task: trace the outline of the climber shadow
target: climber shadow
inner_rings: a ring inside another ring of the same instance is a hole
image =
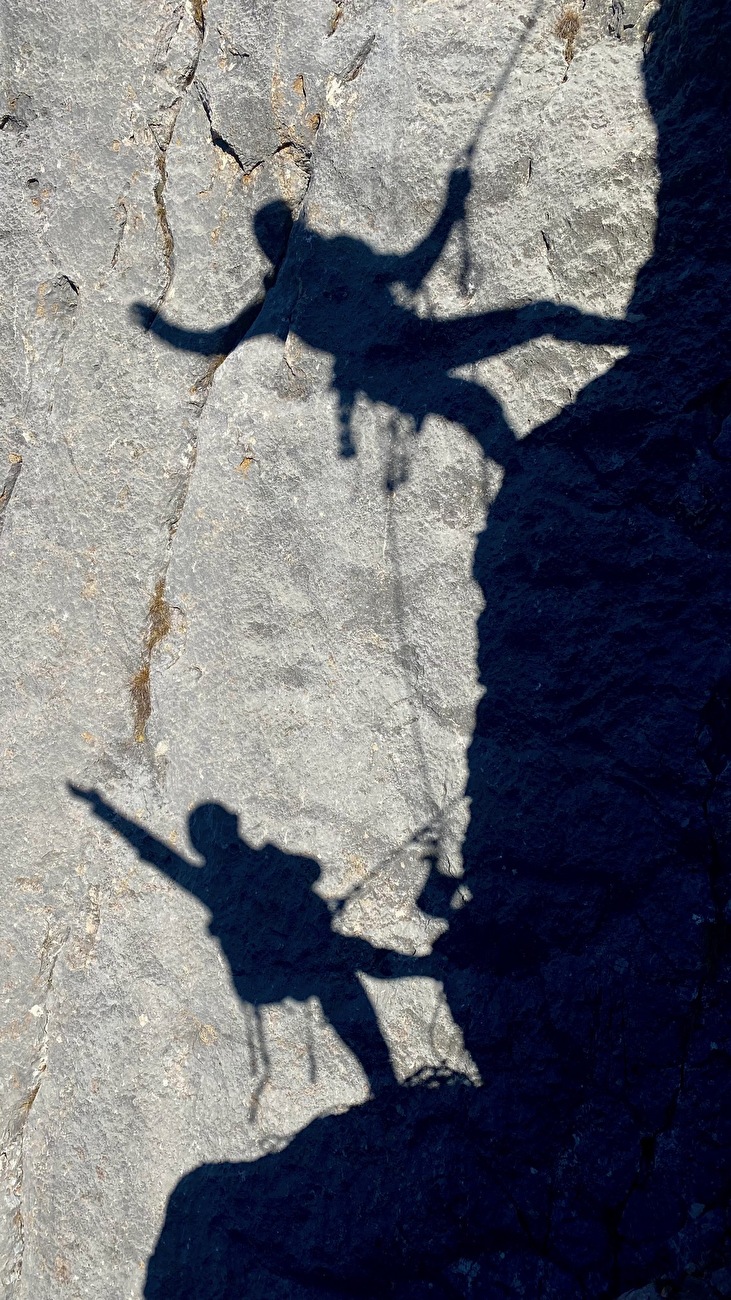
[[[342,1114],[319,1116],[280,1150],[254,1161],[202,1165],[182,1178],[170,1197],[162,1230],[148,1265],[145,1300],[322,1300],[326,1296],[362,1297],[366,1300],[457,1300],[502,1294],[501,1286],[509,1288],[518,1265],[528,1294],[579,1300],[582,1294],[571,1269],[525,1244],[525,1214],[545,1213],[548,1195],[545,1178],[535,1179],[527,1205],[505,1195],[504,1178],[513,1167],[509,1136],[519,1115],[503,1078],[488,1078],[479,1083],[445,1066],[425,1069],[399,1086],[376,1086],[369,1101]],[[430,975],[459,994],[485,1002],[476,977],[532,965],[534,957],[514,934],[511,954],[497,952],[505,936],[479,927],[482,951],[461,953],[458,938],[443,955],[404,961],[390,954],[378,967],[381,976]],[[417,904],[428,915],[455,919],[451,905],[455,879],[444,877],[433,865]],[[287,979],[299,956],[296,949],[280,983],[266,986],[267,997],[298,986],[300,997],[316,984]],[[472,983],[469,989],[450,979],[450,971],[467,966]],[[458,1022],[467,1019],[468,1003],[451,1008]],[[514,1165],[525,1174],[525,1153],[519,1153]],[[575,1053],[564,1065],[579,1069],[582,1063]],[[536,1091],[546,1084],[546,1076],[532,1081]],[[489,1280],[482,1261],[492,1255]]]
[[[331,356],[341,415],[340,452],[357,454],[351,416],[357,396],[388,405],[418,434],[427,415],[440,415],[465,430],[507,471],[475,553],[474,574],[486,601],[478,626],[478,671],[484,689],[469,750],[470,822],[462,850],[472,902],[449,917],[449,928],[419,972],[438,978],[483,1082],[475,1089],[447,1075],[378,1091],[363,1108],[316,1120],[285,1149],[252,1164],[205,1166],[186,1176],[173,1193],[147,1278],[146,1298],[321,1300],[330,1295],[434,1300],[529,1295],[548,1300],[613,1300],[629,1287],[728,1265],[731,1111],[728,1105],[729,913],[731,906],[731,653],[727,610],[731,607],[731,338],[724,219],[731,203],[727,153],[731,12],[718,0],[702,8],[670,0],[654,18],[643,69],[647,99],[657,125],[660,184],[655,251],[637,279],[627,326],[546,303],[454,321],[424,321],[394,301],[393,285],[416,293],[464,211],[468,182],[456,172],[436,227],[411,254],[391,259],[343,236],[327,240],[272,207],[258,217],[262,246],[277,227],[282,270],[245,338],[292,333]],[[555,418],[518,444],[492,394],[450,371],[543,333],[576,341],[624,343],[629,353]],[[194,343],[158,317],[146,324],[173,347]],[[398,464],[383,488],[395,491],[405,469]]]
[[[334,911],[313,890],[321,871],[315,859],[285,853],[269,843],[255,850],[238,833],[238,817],[217,803],[201,804],[190,813],[188,824],[190,842],[204,864],[196,865],[104,801],[97,791],[68,786],[73,796],[87,800],[96,816],[107,823],[135,849],[139,857],[201,901],[210,910],[209,934],[218,941],[238,997],[256,1010],[289,998],[302,1003],[317,996],[327,1020],[358,1059],[374,1092],[395,1083],[389,1054],[358,973],[383,978],[416,973],[420,960],[376,948],[360,938],[338,934],[332,927]]]
[[[260,292],[227,325],[208,331],[183,328],[142,302],[131,306],[131,319],[165,345],[197,355],[223,357],[240,345],[265,336],[284,342],[291,333],[332,361],[332,387],[338,396],[340,423],[339,452],[346,458],[358,454],[352,418],[357,397],[392,407],[408,424],[411,436],[418,437],[428,416],[440,415],[465,429],[490,456],[504,464],[515,462],[516,441],[498,402],[482,385],[451,372],[503,352],[535,338],[547,336],[587,344],[629,344],[634,329],[627,321],[592,315],[567,305],[544,301],[453,319],[433,319],[399,303],[397,290],[411,296],[412,302],[443,253],[450,235],[465,219],[471,179],[464,168],[452,172],[443,207],[433,227],[416,247],[403,255],[381,253],[359,239],[343,235],[328,238],[309,226],[303,216],[293,223],[289,208],[282,202],[269,203],[254,214],[254,232],[271,266]],[[383,487],[392,491],[404,479],[397,467]],[[301,292],[303,283],[314,291]]]

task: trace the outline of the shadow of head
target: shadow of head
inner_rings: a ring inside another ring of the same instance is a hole
[[[270,261],[276,266],[281,260],[294,224],[292,214],[288,206],[281,199],[262,206],[255,214],[253,220],[253,229],[260,247]]]
[[[207,861],[218,852],[231,848],[239,842],[238,816],[219,803],[204,803],[197,806],[188,817],[188,832],[191,845]]]
[[[255,848],[240,835],[238,815],[218,802],[199,804],[188,816],[188,834],[191,845],[205,863],[205,885],[196,889],[195,882],[198,872],[193,876],[193,887],[211,907],[223,906],[228,911],[235,905],[242,906],[244,895],[269,897],[271,907],[280,907],[297,900],[300,907],[321,874],[317,860],[286,853],[271,843]],[[312,904],[320,909],[322,905],[313,895]],[[223,873],[217,870],[218,865],[225,863]]]

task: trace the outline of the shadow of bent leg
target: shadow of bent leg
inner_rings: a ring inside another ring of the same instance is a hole
[[[336,982],[330,987],[320,988],[319,993],[324,1015],[332,1027],[358,1060],[368,1079],[371,1089],[375,1093],[395,1083],[395,1078],[387,1045],[382,1035],[374,1009],[358,977],[354,975],[349,979]]]

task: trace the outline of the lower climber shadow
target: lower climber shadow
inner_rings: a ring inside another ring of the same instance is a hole
[[[95,814],[131,844],[142,859],[202,901],[212,914],[208,932],[217,940],[228,965],[237,996],[255,1009],[291,998],[301,1003],[317,996],[328,1021],[361,1063],[374,1092],[394,1083],[389,1054],[358,973],[383,978],[415,973],[420,961],[375,948],[360,938],[338,934],[332,927],[333,914],[313,889],[321,870],[314,859],[285,853],[269,843],[256,850],[239,836],[237,816],[219,804],[203,804],[194,809],[188,820],[190,843],[203,860],[201,867],[180,855],[104,801],[97,791],[69,787],[74,796],[87,800]]]

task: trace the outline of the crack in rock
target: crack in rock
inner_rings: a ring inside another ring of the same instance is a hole
[[[5,1256],[0,1262],[0,1287],[7,1300],[16,1294],[22,1275],[25,1238],[24,1213],[24,1158],[27,1123],[47,1070],[50,1010],[49,1004],[53,990],[53,977],[59,955],[68,937],[68,928],[60,935],[54,935],[49,927],[42,947],[36,984],[41,989],[42,1000],[30,1008],[29,1014],[39,1022],[34,1053],[22,1098],[14,1107],[0,1140],[0,1174],[5,1185],[5,1198],[10,1207],[10,1244]]]
[[[210,135],[212,144],[220,151],[234,159],[244,175],[248,176],[261,163],[255,163],[253,168],[247,169],[236,149],[218,130],[214,124],[213,115],[208,92],[204,84],[199,80],[195,80],[194,87],[209,124]]]
[[[265,279],[262,294],[252,304],[238,327],[221,334],[221,352],[211,357],[203,373],[195,382],[190,391],[194,422],[188,427],[189,439],[186,451],[186,466],[182,484],[173,500],[168,521],[168,543],[167,554],[151,598],[139,666],[130,681],[130,692],[133,709],[135,742],[144,743],[147,736],[147,725],[152,712],[151,675],[155,652],[172,630],[173,610],[166,597],[167,576],[172,558],[173,541],[185,506],[197,457],[197,425],[207,402],[216,372],[255,324],[286,263],[296,222],[288,230],[280,255]],[[312,151],[288,138],[271,154],[271,159],[288,152],[292,155],[294,164],[304,175],[304,188],[297,206],[297,216],[302,211],[313,175]],[[195,81],[195,88],[209,123],[213,145],[235,159],[245,176],[245,168],[235,149],[216,131],[205,86]],[[163,301],[164,295],[150,317],[147,329],[152,328]],[[372,40],[364,48],[363,62],[372,45]],[[193,68],[189,84],[195,80]],[[263,164],[261,159],[251,170]]]
[[[344,83],[350,82],[356,79],[360,74],[364,65],[372,50],[376,40],[376,34],[372,33],[365,42],[354,57],[345,73],[341,76],[340,80]]]
[[[0,535],[4,526],[6,512],[22,469],[23,459],[21,455],[13,452],[9,454],[10,468],[6,476],[0,496]]]
[[[195,77],[205,38],[205,25],[202,0],[187,0],[184,9],[179,11],[177,24],[164,52],[158,57],[158,65],[161,70],[169,67],[165,61],[174,42],[174,38],[179,35],[185,13],[192,24],[195,46],[194,52],[180,73],[174,77],[178,86],[178,92],[172,104],[166,107],[160,114],[161,121],[148,120],[147,125],[155,146],[155,164],[157,179],[153,187],[155,210],[163,248],[164,282],[155,310],[159,311],[166,299],[172,283],[175,260],[175,243],[167,212],[165,193],[167,181],[167,152],[184,99]]]
[[[134,740],[142,744],[146,738],[146,726],[151,713],[151,696],[150,675],[153,652],[167,636],[172,628],[172,611],[165,597],[166,577],[170,559],[169,553],[162,574],[155,586],[148,610],[147,628],[144,639],[140,666],[130,681],[130,692],[134,713]]]

